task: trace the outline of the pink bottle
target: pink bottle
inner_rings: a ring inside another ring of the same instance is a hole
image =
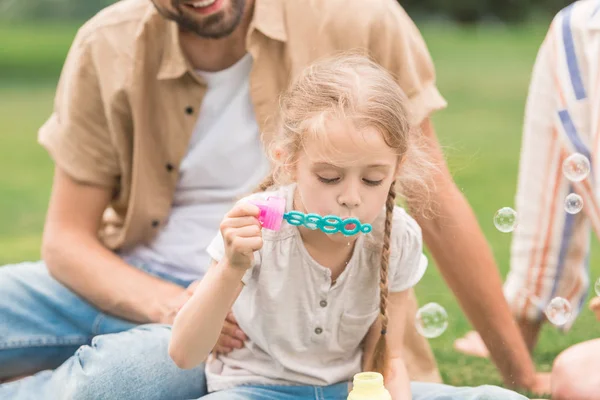
[[[281,197],[272,196],[264,200],[253,200],[250,202],[260,208],[260,213],[257,218],[263,227],[269,229],[276,231],[280,229],[284,216],[286,203],[285,198]]]

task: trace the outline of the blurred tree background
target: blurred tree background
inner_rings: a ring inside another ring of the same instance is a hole
[[[495,21],[509,23],[518,23],[526,21],[541,14],[545,15],[554,14],[572,1],[566,0],[399,0],[400,4],[416,19],[433,18],[457,22],[461,24],[471,24],[483,21]],[[91,16],[100,9],[115,1],[112,0],[0,0],[0,20],[30,20],[34,19],[47,20],[51,19],[60,20],[83,20]]]

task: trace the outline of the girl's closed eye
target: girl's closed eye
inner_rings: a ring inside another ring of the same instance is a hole
[[[340,181],[340,177],[327,177],[316,174],[319,181],[326,184],[334,184]]]
[[[366,185],[371,186],[378,186],[382,184],[383,183],[383,179],[378,180],[374,180],[363,178],[363,181]]]

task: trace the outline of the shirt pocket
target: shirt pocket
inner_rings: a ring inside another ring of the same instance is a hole
[[[376,319],[379,313],[379,309],[375,309],[365,314],[355,314],[350,312],[346,312],[341,315],[338,334],[338,342],[340,347],[344,350],[348,351],[356,349],[364,338],[372,324]]]

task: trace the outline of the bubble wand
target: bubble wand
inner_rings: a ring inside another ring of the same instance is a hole
[[[282,197],[272,196],[263,201],[257,200],[250,201],[260,209],[260,213],[257,218],[263,227],[272,230],[279,230],[281,225],[284,220],[290,224],[296,226],[301,225],[313,230],[319,229],[327,234],[334,234],[340,232],[346,236],[351,236],[360,233],[368,233],[372,231],[372,225],[365,223],[361,223],[358,219],[353,217],[344,219],[334,215],[321,216],[317,214],[313,213],[306,214],[298,211],[285,212],[285,206],[286,200]],[[353,228],[348,229],[349,226]]]

